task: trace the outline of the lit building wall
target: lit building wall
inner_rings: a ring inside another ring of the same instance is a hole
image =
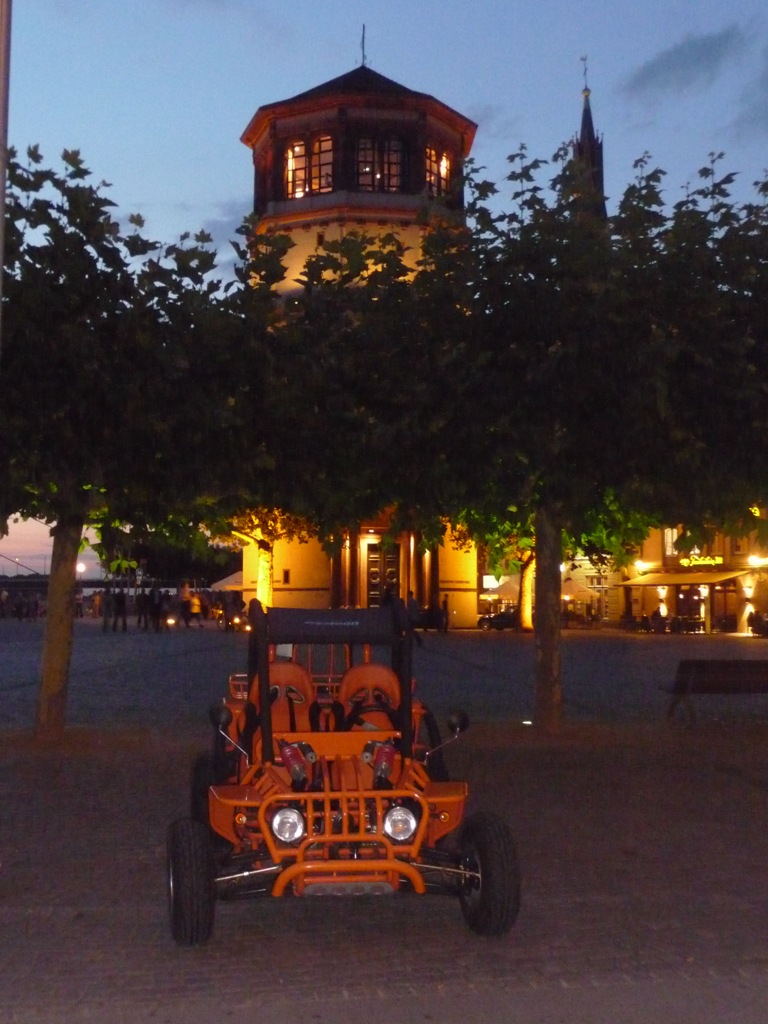
[[[305,221],[299,225],[292,227],[286,224],[274,225],[274,231],[289,232],[294,244],[282,260],[286,270],[285,277],[276,288],[279,295],[287,295],[301,286],[297,284],[302,274],[308,258],[318,253],[325,243],[340,240],[351,231],[358,231],[378,238],[389,233],[395,234],[405,250],[402,261],[413,271],[421,248],[423,229],[419,226],[394,220],[388,221],[379,217],[374,225],[360,220],[332,219],[327,216],[317,221],[309,223]]]
[[[272,606],[279,607],[329,608],[331,604],[331,582],[330,559],[318,540],[312,539],[307,542],[280,540],[275,543],[272,561]]]
[[[438,550],[439,568],[439,591],[438,601],[440,605],[447,596],[448,604],[449,628],[470,628],[476,626],[478,617],[478,596],[477,581],[478,577],[477,550],[474,546],[457,548],[452,544],[450,529],[447,530],[443,545]]]

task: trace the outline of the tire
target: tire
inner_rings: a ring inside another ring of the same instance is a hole
[[[208,798],[208,791],[210,786],[215,784],[214,759],[210,754],[200,754],[194,761],[191,774],[190,795],[190,813],[193,820],[201,822],[205,825],[209,825]]]
[[[170,925],[173,938],[177,944],[184,946],[202,945],[210,939],[213,931],[215,898],[214,885],[214,870],[208,828],[200,822],[189,819],[179,819],[169,827],[167,849],[168,890]]]
[[[465,823],[460,836],[460,866],[478,876],[463,883],[459,895],[462,912],[468,926],[478,934],[489,936],[501,936],[509,931],[517,918],[520,907],[520,876],[516,849],[510,832],[505,822],[495,814],[481,813],[473,816]]]
[[[489,632],[491,629],[491,624],[488,620],[480,622],[480,628],[482,631]]]

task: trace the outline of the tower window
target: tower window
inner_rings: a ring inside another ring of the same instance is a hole
[[[313,141],[312,145],[311,168],[311,189],[312,193],[329,192],[333,190],[333,142],[331,136],[321,136]]]
[[[357,144],[357,188],[362,191],[397,192],[402,191],[403,173],[403,146],[400,139],[392,137],[382,139],[360,138]]]
[[[304,142],[298,141],[288,145],[285,155],[285,194],[287,198],[300,198],[305,195],[307,188],[307,171],[306,148]]]
[[[446,195],[449,190],[451,167],[451,162],[449,157],[445,152],[441,153],[429,145],[426,150],[426,183],[428,192],[433,195]]]
[[[301,139],[290,142],[286,147],[284,165],[284,183],[285,197],[289,199],[300,199],[310,194],[333,191],[333,141],[331,136],[325,135],[317,137],[310,142]]]

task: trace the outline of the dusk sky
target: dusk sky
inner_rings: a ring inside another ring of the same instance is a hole
[[[252,194],[251,155],[239,138],[258,106],[288,98],[360,65],[363,24],[367,65],[413,90],[428,93],[479,123],[473,156],[505,194],[506,157],[524,142],[530,155],[546,159],[579,128],[586,56],[595,128],[604,137],[605,181],[609,214],[634,175],[633,163],[646,152],[666,171],[666,198],[677,201],[713,152],[725,152],[721,170],[738,172],[734,195],[745,200],[768,166],[768,7],[763,0],[647,0],[643,3],[612,0],[348,0],[14,0],[8,142],[22,154],[29,144],[38,144],[48,164],[56,164],[63,148],[78,149],[97,179],[108,181],[121,217],[141,212],[153,239],[172,243],[184,231],[210,230],[226,260],[236,226],[249,211]],[[46,544],[16,528],[0,544],[0,560],[19,558],[37,570],[49,555]]]

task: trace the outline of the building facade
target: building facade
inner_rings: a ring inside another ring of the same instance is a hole
[[[675,544],[680,532],[675,527],[652,531],[643,543],[638,559],[619,586],[622,596],[622,617],[645,628],[677,632],[751,632],[754,613],[768,614],[768,560],[756,530],[743,537],[730,537],[720,533],[713,534],[711,542],[703,548],[681,554]]]

